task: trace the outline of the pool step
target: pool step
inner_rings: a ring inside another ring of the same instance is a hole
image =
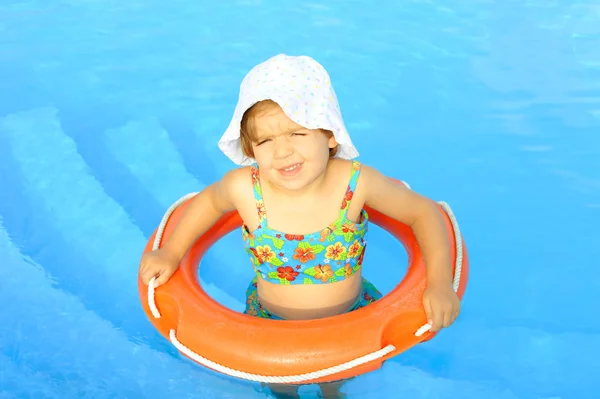
[[[183,159],[170,139],[166,130],[153,118],[133,120],[118,128],[106,130],[104,137],[107,146],[112,153],[144,186],[166,210],[171,204],[185,194],[202,190],[206,185],[198,180],[186,170]]]
[[[234,385],[188,362],[183,362],[161,350],[156,350],[126,333],[87,308],[77,297],[55,287],[53,277],[46,272],[43,267],[21,252],[12,241],[0,218],[0,250],[3,266],[15,272],[4,273],[0,283],[0,301],[2,305],[3,322],[0,326],[0,363],[3,367],[0,377],[0,387],[20,397],[38,397],[59,398],[89,396],[94,397],[107,397],[116,395],[120,397],[184,397],[190,392],[197,392],[200,398],[220,397],[219,392],[237,392],[238,396],[253,390],[248,386]],[[177,384],[164,384],[163,381],[177,381]]]

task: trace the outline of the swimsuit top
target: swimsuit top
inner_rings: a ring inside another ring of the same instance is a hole
[[[253,189],[259,220],[259,227],[251,233],[245,224],[242,227],[242,235],[245,249],[257,275],[272,283],[279,284],[305,284],[330,283],[342,280],[355,274],[361,267],[366,246],[368,227],[368,214],[363,208],[358,224],[347,219],[347,214],[360,173],[360,162],[353,161],[350,179],[337,220],[320,231],[305,235],[295,235],[287,234],[269,228],[263,202],[258,169],[252,166]]]

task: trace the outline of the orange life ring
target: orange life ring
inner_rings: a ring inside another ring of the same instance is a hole
[[[226,234],[241,226],[242,221],[237,212],[229,212],[196,241],[181,262],[178,269],[168,282],[154,291],[138,279],[140,299],[145,312],[158,331],[173,342],[183,354],[211,369],[241,378],[266,382],[281,382],[280,376],[290,383],[316,383],[349,378],[380,368],[384,361],[434,336],[430,331],[418,337],[415,333],[427,320],[422,304],[422,295],[426,286],[426,270],[419,246],[412,231],[409,227],[366,206],[372,223],[381,227],[402,242],[407,251],[409,264],[405,277],[390,293],[366,307],[344,314],[322,319],[277,321],[242,314],[225,307],[209,297],[198,283],[197,274],[199,261],[212,244]],[[464,296],[468,276],[468,259],[465,245],[455,222],[440,204],[445,221],[455,267],[455,289],[460,299]],[[189,203],[188,198],[165,219],[163,237],[169,236]],[[151,251],[158,229],[149,240],[144,252]],[[373,358],[368,355],[383,349],[389,349]],[[161,316],[151,309],[152,299]]]

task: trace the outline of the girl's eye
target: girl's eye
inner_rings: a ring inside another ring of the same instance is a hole
[[[292,133],[293,136],[304,136],[307,134],[303,133]]]
[[[270,139],[265,139],[267,140],[263,140],[257,143],[257,146],[261,146],[260,145],[270,141]]]

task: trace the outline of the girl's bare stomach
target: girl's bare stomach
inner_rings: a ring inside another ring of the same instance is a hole
[[[345,312],[356,303],[362,289],[362,282],[361,273],[359,272],[340,282],[321,284],[284,285],[270,283],[259,277],[257,281],[257,288],[259,300],[263,307],[270,312],[284,319],[293,320],[313,319],[334,316]]]

